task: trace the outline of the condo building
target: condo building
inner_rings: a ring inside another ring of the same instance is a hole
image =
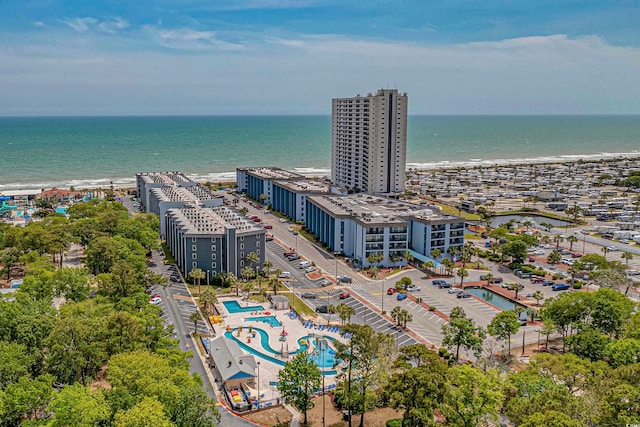
[[[148,200],[149,192],[154,188],[159,188],[167,186],[184,187],[197,186],[196,182],[185,176],[182,172],[174,171],[168,172],[154,172],[136,173],[136,194],[141,204],[145,209],[148,205]]]
[[[265,259],[265,230],[233,210],[223,206],[209,208],[196,206],[184,206],[186,207],[168,209],[166,213],[166,245],[174,257],[178,266],[187,276],[193,268],[200,268],[210,277],[220,272],[233,273],[240,278],[242,270],[248,266],[254,269],[260,269]],[[258,262],[251,262],[247,258],[252,251],[258,258]]]
[[[445,255],[451,247],[460,250],[464,243],[464,218],[442,214],[436,209],[429,209],[422,206],[384,197],[361,194],[345,196],[318,196],[306,197],[307,215],[305,226],[333,251],[341,253],[353,259],[358,266],[369,267],[372,263],[367,259],[372,255],[382,254],[382,259],[377,265],[396,266],[407,265],[406,254],[408,251],[416,259],[426,261],[433,249],[438,249]]]
[[[334,184],[345,187],[351,192],[364,192],[376,194],[404,192],[405,186],[407,124],[407,110],[408,98],[406,93],[401,94],[395,89],[380,89],[374,94],[349,98],[336,98],[332,100],[332,144],[331,177]]]

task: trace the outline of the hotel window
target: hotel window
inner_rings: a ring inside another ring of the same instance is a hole
[[[260,249],[256,249],[256,255],[260,255]]]
[[[197,251],[197,246],[196,245],[192,245],[192,251]]]
[[[240,266],[243,267],[245,265],[244,260],[241,260],[240,262]]]
[[[260,247],[260,242],[258,239],[256,242],[256,247]]]
[[[217,262],[212,262],[211,265],[212,268],[215,269],[217,264],[215,263]]]
[[[240,239],[240,241],[244,241],[244,236],[241,236]]]
[[[240,257],[243,258],[245,257],[245,253],[243,252],[242,251]]]
[[[195,260],[197,259],[197,254],[193,253],[195,254],[192,254],[192,259]]]
[[[240,247],[241,250],[244,249],[244,244],[242,243],[241,242]]]
[[[216,251],[216,245],[212,245],[211,248],[212,251]]]
[[[193,237],[192,240],[192,241],[194,244],[197,240],[197,238]]]
[[[214,260],[216,259],[216,254],[214,254],[216,253],[212,254],[211,259]]]
[[[192,265],[193,268],[197,268],[197,262],[193,262]]]

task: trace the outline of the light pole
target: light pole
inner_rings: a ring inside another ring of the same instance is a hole
[[[322,373],[322,423],[323,427],[325,427],[326,426],[325,421],[325,376],[323,371]],[[322,345],[320,351],[321,351],[322,361],[322,366],[324,370],[324,356],[325,346],[321,344],[323,343],[320,341],[319,343]]]
[[[297,250],[298,242],[298,234],[296,231],[295,238],[295,251],[298,252]]]
[[[526,330],[523,330],[523,334],[522,349],[522,355],[524,358],[525,354],[525,342]]]
[[[382,279],[381,284],[381,313],[384,314],[384,287],[385,279]]]
[[[541,329],[535,329],[534,331],[538,333],[537,342],[537,348],[539,351],[540,347],[540,337]]]
[[[336,286],[338,283],[338,252],[334,252],[335,262],[335,272]]]
[[[210,285],[210,270],[207,270],[207,287],[211,286]]]
[[[260,362],[258,359],[257,364],[257,406],[259,409],[260,405]]]

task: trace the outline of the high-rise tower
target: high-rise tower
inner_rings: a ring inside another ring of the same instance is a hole
[[[378,194],[404,192],[405,186],[407,119],[407,107],[408,99],[406,93],[401,94],[395,89],[379,89],[375,95],[370,93],[366,96],[358,96],[351,98],[336,98],[332,100],[332,180],[334,184],[346,187],[352,191],[361,191]]]

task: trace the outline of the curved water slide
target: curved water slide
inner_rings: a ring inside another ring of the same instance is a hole
[[[6,196],[0,196],[0,201],[2,201],[2,205],[0,207],[0,213],[2,212],[11,211],[19,208],[17,207],[19,206],[13,206],[6,203],[7,200],[10,200],[10,197]]]

